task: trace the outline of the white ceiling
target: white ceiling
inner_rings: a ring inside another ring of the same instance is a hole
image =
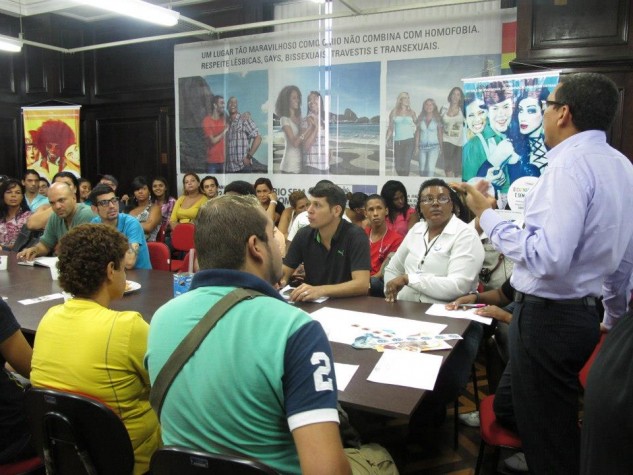
[[[69,49],[50,44],[46,44],[30,41],[26,35],[22,38],[25,45],[68,53],[73,53],[173,38],[188,37],[198,37],[210,35],[218,35],[227,32],[267,27],[283,24],[321,20],[327,18],[338,18],[382,13],[451,5],[486,2],[486,0],[384,0],[383,6],[376,8],[365,8],[364,0],[331,0],[335,5],[335,13],[310,15],[297,18],[283,19],[226,27],[213,27],[180,14],[178,26],[164,29],[164,34],[150,37],[143,37],[119,42],[99,44]],[[20,18],[34,15],[49,14],[61,15],[87,23],[92,23],[117,18],[116,14],[92,7],[80,5],[72,0],[0,0],[0,13]],[[213,2],[213,0],[144,0],[151,3],[177,11],[183,6]],[[310,0],[293,0],[298,3],[305,2],[310,3]]]

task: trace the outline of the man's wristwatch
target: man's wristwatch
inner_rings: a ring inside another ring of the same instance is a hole
[[[246,156],[248,159],[253,160],[254,157],[249,153],[247,153]]]

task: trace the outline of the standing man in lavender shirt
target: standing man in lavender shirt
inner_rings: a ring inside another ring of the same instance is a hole
[[[482,195],[465,183],[455,187],[466,192],[468,205],[480,218],[481,225],[497,249],[516,264],[511,280],[514,289],[516,305],[510,327],[510,362],[502,380],[495,401],[496,418],[510,427],[515,423],[522,440],[528,467],[533,474],[579,474],[580,438],[578,423],[578,374],[599,339],[601,327],[595,305],[596,297],[604,295],[605,317],[601,330],[607,331],[626,310],[628,284],[633,267],[633,221],[625,218],[633,207],[633,167],[627,158],[607,144],[606,133],[614,119],[619,99],[618,89],[610,79],[594,72],[562,76],[560,83],[543,103],[545,142],[548,147],[549,167],[525,198],[525,229],[521,229],[493,212]]]
[[[255,123],[251,118],[249,113],[241,114],[238,111],[238,102],[236,97],[230,97],[228,103],[228,110],[229,114],[228,123],[229,126],[226,139],[227,147],[226,173],[250,173],[252,170],[254,155],[261,143],[262,139]]]

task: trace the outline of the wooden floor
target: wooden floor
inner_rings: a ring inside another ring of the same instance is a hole
[[[402,475],[437,475],[441,474],[462,475],[474,474],[480,443],[479,428],[473,428],[460,424],[458,436],[458,449],[454,451],[454,409],[449,407],[447,417],[443,425],[433,432],[415,439],[408,437],[407,420],[381,420],[362,428],[365,441],[377,442],[386,447],[393,456]],[[459,413],[466,413],[476,410],[472,379],[459,400]],[[493,453],[492,449],[486,449],[484,461],[480,474],[484,475],[509,473],[502,470],[502,462],[499,462],[499,471],[495,470]],[[476,366],[478,389],[480,399],[489,394],[484,365],[478,362]],[[500,461],[513,453],[502,451]],[[352,420],[353,425],[358,425],[356,420]]]

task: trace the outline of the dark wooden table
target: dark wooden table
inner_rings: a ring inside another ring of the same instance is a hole
[[[332,347],[336,363],[360,365],[344,392],[339,390],[338,399],[345,405],[370,412],[399,417],[410,417],[426,391],[418,389],[370,382],[367,378],[383,353],[372,350],[358,350],[346,345],[333,342]],[[0,271],[0,293],[5,296],[24,332],[34,334],[42,317],[51,306],[63,303],[62,298],[30,305],[20,305],[19,300],[61,292],[58,281],[52,281],[48,267],[30,267],[17,265],[15,255],[11,253],[7,271]],[[330,299],[321,304],[302,303],[301,308],[310,313],[324,306],[341,309],[399,317],[448,325],[443,333],[456,333],[462,335],[471,321],[431,316],[424,314],[429,305],[413,302],[386,303],[383,299],[370,297],[353,297],[355,298]],[[113,309],[139,311],[149,323],[157,308],[173,297],[172,272],[145,270],[127,270],[127,279],[141,284],[140,290],[128,294],[111,304]],[[432,353],[443,356],[444,362],[452,350],[433,351]],[[453,347],[457,341],[448,341]]]

